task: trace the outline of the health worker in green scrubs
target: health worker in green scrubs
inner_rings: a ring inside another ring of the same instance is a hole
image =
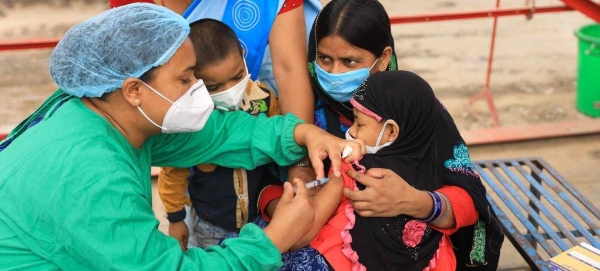
[[[191,41],[187,37],[190,27],[182,17],[161,6],[149,4],[134,4],[106,11],[71,28],[56,47],[51,57],[50,72],[53,79],[60,87],[40,108],[18,126],[0,146],[0,270],[276,270],[282,265],[280,252],[288,250],[312,225],[315,211],[302,181],[295,181],[298,190],[295,195],[291,184],[285,184],[285,193],[269,226],[263,230],[252,224],[242,227],[239,238],[228,239],[219,246],[202,249],[194,248],[183,252],[176,240],[160,232],[152,208],[150,166],[188,167],[199,164],[212,163],[229,167],[250,169],[274,161],[281,165],[288,165],[300,160],[308,152],[318,177],[324,176],[322,159],[329,157],[335,169],[334,174],[339,175],[341,149],[348,145],[354,149],[346,163],[361,156],[365,150],[363,144],[338,139],[311,125],[305,124],[292,115],[268,118],[264,116],[254,117],[240,111],[229,113],[213,111],[213,105],[203,81],[193,78],[196,59]]]

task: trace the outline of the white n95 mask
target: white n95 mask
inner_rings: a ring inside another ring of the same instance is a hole
[[[239,109],[245,93],[248,83],[251,74],[247,74],[239,83],[232,87],[224,91],[214,94],[210,95],[210,97],[213,101],[217,109],[228,111],[234,111]]]
[[[147,120],[157,127],[161,129],[163,133],[172,133],[193,132],[200,131],[206,123],[214,107],[213,101],[212,101],[204,83],[202,80],[199,80],[191,86],[189,90],[174,102],[170,100],[149,85],[142,81],[142,83],[164,99],[168,101],[172,104],[166,114],[161,126],[150,119],[139,106],[137,108]]]
[[[394,120],[386,120],[378,136],[375,146],[365,146],[368,154],[374,154],[378,152],[379,150],[392,144],[393,142],[394,141],[387,142],[381,145],[379,145],[381,142],[387,123]],[[354,138],[350,135],[349,130],[351,129],[348,129],[345,134],[346,141],[347,140],[354,140]]]

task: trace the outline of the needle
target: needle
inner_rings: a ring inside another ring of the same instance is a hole
[[[322,185],[328,182],[329,180],[329,178],[324,178],[322,179],[316,180],[306,183],[305,186],[308,189],[310,189],[320,185]],[[297,191],[297,189],[295,186],[294,188],[294,193],[298,192]]]

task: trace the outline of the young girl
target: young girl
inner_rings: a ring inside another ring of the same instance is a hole
[[[346,175],[341,178],[332,178],[313,199],[316,215],[313,227],[292,249],[296,249],[310,243],[310,247],[301,249],[284,255],[284,269],[299,270],[307,266],[320,270],[454,270],[463,270],[468,266],[482,265],[484,270],[496,270],[503,235],[485,196],[485,189],[471,163],[466,146],[449,114],[435,96],[430,86],[416,74],[405,71],[389,71],[373,74],[356,90],[350,102],[353,106],[355,121],[346,134],[347,139],[361,139],[366,143],[368,153],[354,166],[360,171],[372,168],[383,168],[390,169],[407,183],[405,192],[398,197],[412,197],[414,205],[402,214],[394,217],[361,217],[357,215],[349,201],[341,192],[344,186],[354,190],[365,188]]]

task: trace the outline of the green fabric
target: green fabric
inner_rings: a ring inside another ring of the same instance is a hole
[[[28,129],[27,128],[32,121],[36,119],[40,116],[52,110],[54,106],[55,106],[62,101],[73,97],[68,94],[64,93],[61,89],[59,89],[49,97],[36,111],[27,118],[20,123],[16,128],[12,130],[6,139],[0,141],[0,144],[5,141],[19,136]]]
[[[289,164],[305,156],[305,151],[293,141],[293,129],[300,121],[292,116],[254,117],[240,111],[231,113],[216,112],[212,114],[205,128],[200,132],[175,135],[162,135],[148,139],[141,149],[134,149],[122,135],[107,121],[88,109],[78,98],[72,98],[38,124],[24,132],[0,154],[0,261],[0,270],[259,270],[275,270],[282,264],[280,254],[261,229],[249,224],[243,228],[239,238],[228,240],[221,246],[212,247],[205,250],[195,248],[183,253],[176,240],[160,232],[152,208],[152,194],[150,176],[150,165],[185,167],[209,162],[231,167],[241,167],[249,169],[273,160],[280,164]]]
[[[485,251],[486,237],[485,224],[481,220],[477,220],[474,231],[473,240],[473,245],[472,249],[470,253],[471,265],[486,265],[485,256]]]

